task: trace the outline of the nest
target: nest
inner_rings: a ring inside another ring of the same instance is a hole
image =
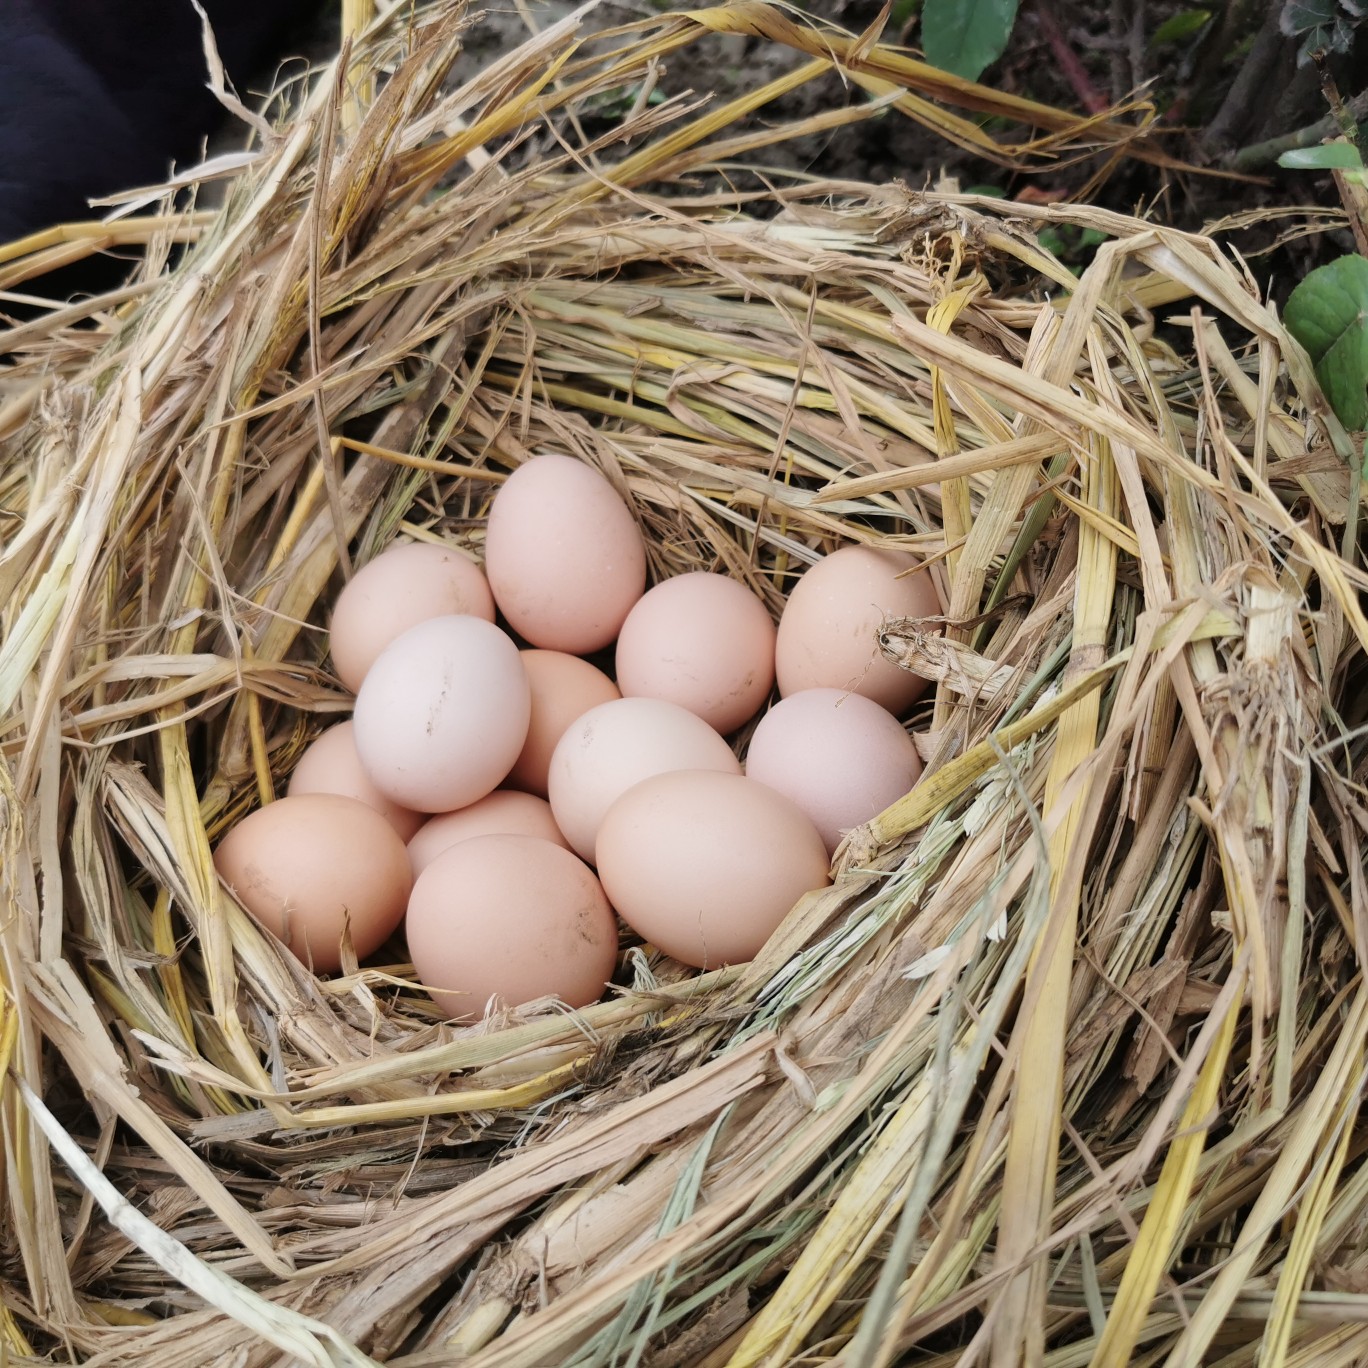
[[[762,6],[730,7],[583,40],[563,23],[452,93],[440,85],[461,39],[460,9],[440,3],[409,22],[377,22],[234,171],[217,213],[178,208],[60,234],[6,255],[5,287],[92,244],[141,242],[146,262],[131,287],[13,328],[0,390],[0,802],[3,806],[4,1336],[10,1361],[128,1364],[676,1365],[1347,1364],[1368,1360],[1363,1091],[1368,893],[1363,876],[1364,680],[1356,450],[1240,261],[1215,241],[1105,212],[795,178],[750,193],[693,175],[783,137],[896,106],[966,139],[983,133],[925,98],[930,87],[981,110],[990,96],[878,45],[803,29]],[[445,1025],[400,958],[316,980],[240,911],[214,879],[211,844],[237,817],[278,792],[303,746],[350,702],[327,673],[323,625],[341,579],[399,534],[479,546],[491,492],[531,452],[578,456],[613,480],[647,531],[653,576],[721,568],[777,606],[803,565],[848,540],[908,549],[932,561],[948,609],[944,623],[885,623],[883,650],[937,683],[915,724],[928,778],[838,851],[836,884],[798,905],[755,962],[697,976],[628,950],[612,997],[583,1011],[514,1011],[463,1029]],[[738,113],[641,99],[606,132],[574,131],[592,100],[642,93],[655,59],[711,27],[793,43],[877,98],[793,128],[735,132]],[[1009,151],[1025,158],[1119,147],[1121,126],[1097,120]],[[1077,277],[1036,239],[1044,223],[1107,238]]]

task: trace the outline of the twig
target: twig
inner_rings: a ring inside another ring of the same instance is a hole
[[[1336,168],[1332,170],[1337,192],[1346,211],[1358,253],[1368,258],[1368,192],[1362,184],[1362,178],[1351,178],[1342,169]],[[1356,149],[1362,158],[1365,145],[1355,113],[1344,102],[1334,79],[1322,54],[1316,54],[1314,58],[1323,93],[1340,134],[1351,147]]]
[[[1109,14],[1110,28],[1110,66],[1112,99],[1119,104],[1133,86],[1132,76],[1127,59],[1127,32],[1129,27],[1126,0],[1110,0]]]
[[[1047,0],[1037,0],[1034,12],[1042,34],[1064,76],[1086,110],[1092,114],[1103,114],[1110,106],[1108,101],[1097,89],[1078,56],[1049,10]]]
[[[1267,108],[1267,101],[1261,94],[1272,75],[1287,42],[1279,27],[1282,0],[1271,0],[1264,22],[1230,89],[1202,139],[1203,146],[1212,153],[1230,145],[1247,126],[1251,110]]]
[[[1339,124],[1335,116],[1331,114],[1298,130],[1240,149],[1230,160],[1231,169],[1242,172],[1255,170],[1274,163],[1284,152],[1317,144],[1339,133]],[[1356,121],[1368,119],[1368,88],[1346,103],[1344,107]]]
[[[1147,76],[1146,49],[1146,13],[1145,0],[1131,0],[1130,27],[1128,37],[1128,47],[1131,83],[1130,90],[1137,90],[1146,84]]]
[[[1322,53],[1317,53],[1314,58],[1323,94],[1330,107],[1332,117],[1340,134],[1352,145],[1363,151],[1358,124],[1358,116],[1344,101]]]

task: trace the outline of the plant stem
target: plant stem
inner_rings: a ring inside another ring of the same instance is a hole
[[[1279,20],[1283,0],[1271,0],[1262,26],[1249,53],[1203,138],[1203,145],[1210,152],[1215,152],[1234,142],[1248,124],[1252,112],[1267,107],[1266,86],[1274,71],[1287,41],[1280,31]]]
[[[1274,163],[1281,154],[1287,151],[1317,144],[1339,132],[1341,127],[1333,114],[1300,129],[1241,149],[1231,158],[1230,165],[1233,170],[1244,172],[1253,171]],[[1368,119],[1368,90],[1365,90],[1342,106],[1356,121]]]
[[[1103,114],[1109,107],[1107,99],[1097,89],[1082,62],[1055,19],[1047,0],[1037,0],[1034,11],[1039,28],[1059,67],[1085,109],[1092,114]]]
[[[1316,63],[1324,96],[1331,109],[1331,115],[1339,131],[1351,145],[1356,147],[1362,156],[1365,150],[1357,121],[1358,117],[1350,105],[1346,105],[1341,96],[1337,84],[1324,61],[1323,55],[1317,54]]]

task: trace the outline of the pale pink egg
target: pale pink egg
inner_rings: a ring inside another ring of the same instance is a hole
[[[792,694],[770,708],[752,733],[746,760],[746,775],[778,791],[797,805],[814,823],[831,853],[847,831],[871,819],[910,790],[922,769],[913,741],[896,718],[872,701],[860,695],[833,689],[815,689]]]
[[[645,589],[646,563],[643,537],[631,512],[607,479],[583,462],[561,455],[542,455],[521,465],[498,491],[489,516],[486,541],[486,570],[495,600],[511,627],[531,645],[572,654],[587,654],[612,643],[626,615]]]

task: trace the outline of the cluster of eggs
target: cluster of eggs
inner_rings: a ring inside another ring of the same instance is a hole
[[[777,629],[764,603],[736,579],[703,571],[667,578],[648,590],[645,543],[629,509],[605,477],[573,458],[541,455],[520,467],[501,487],[488,518],[484,571],[457,548],[416,542],[385,550],[353,577],[336,602],[329,641],[336,674],[357,695],[352,720],[331,726],[301,756],[286,795],[237,822],[214,854],[219,873],[242,905],[317,972],[340,969],[348,944],[359,961],[378,950],[402,924],[416,974],[448,1018],[472,1020],[495,998],[511,1006],[553,994],[574,1008],[598,1000],[615,971],[619,917],[649,944],[696,968],[751,959],[801,894],[827,884],[830,855],[843,834],[907,792],[921,772],[916,750],[899,718],[924,684],[878,656],[875,633],[884,616],[928,617],[940,610],[929,576],[907,555],[851,545],[808,569],[789,596]],[[767,704],[777,679],[781,699],[753,727],[743,768],[728,738]],[[614,645],[612,678],[586,658]]]

